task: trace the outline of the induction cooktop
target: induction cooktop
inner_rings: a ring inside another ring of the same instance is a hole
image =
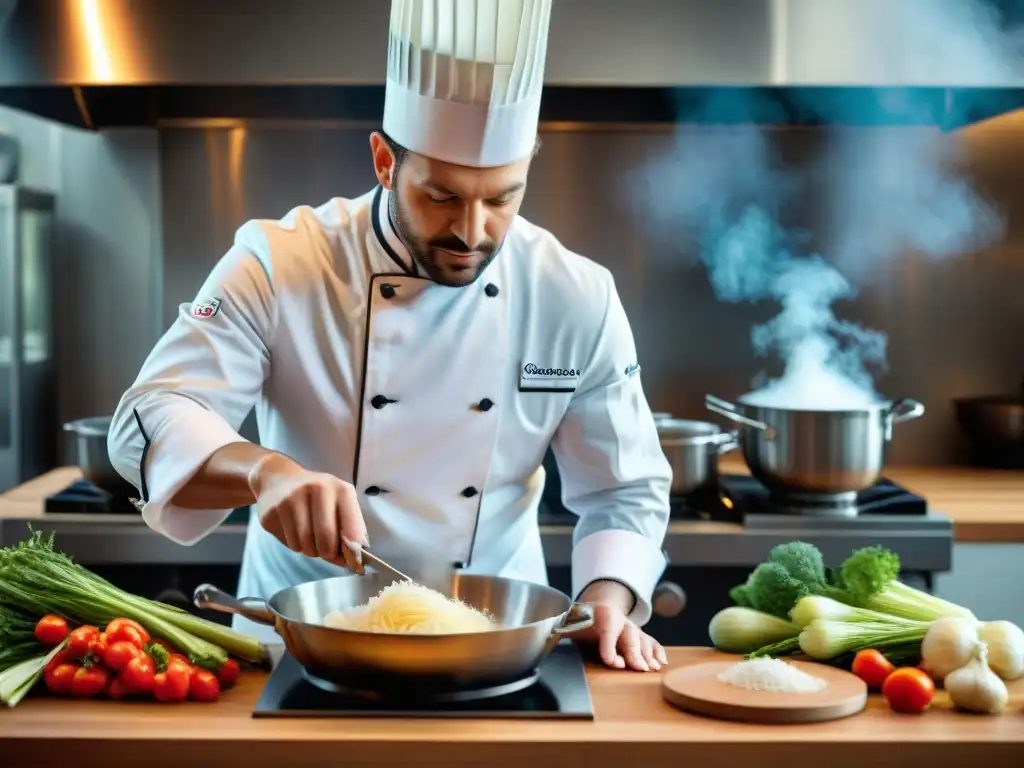
[[[582,657],[574,644],[566,639],[558,645],[540,665],[537,679],[532,685],[513,693],[468,701],[452,702],[418,701],[412,698],[373,699],[325,690],[307,679],[299,662],[290,653],[285,653],[272,671],[253,711],[253,717],[348,717],[357,718],[378,717],[529,719],[571,719],[594,720],[594,712]]]

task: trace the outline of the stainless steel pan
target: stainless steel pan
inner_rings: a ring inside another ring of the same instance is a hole
[[[501,626],[495,631],[449,635],[393,635],[328,628],[322,623],[326,614],[364,604],[393,580],[368,571],[366,575],[349,575],[306,583],[282,590],[266,601],[260,598],[234,598],[211,585],[197,587],[193,600],[198,607],[238,614],[256,622],[273,626],[289,651],[300,662],[308,679],[321,688],[377,698],[424,698],[442,701],[467,700],[504,694],[525,688],[536,680],[540,663],[564,636],[587,629],[594,624],[592,607],[572,601],[566,594],[552,588],[524,581],[479,575],[452,574],[446,585],[427,585],[489,613]]]

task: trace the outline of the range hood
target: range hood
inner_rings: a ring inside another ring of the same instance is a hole
[[[1009,56],[994,57],[989,44],[948,50],[939,32],[957,27],[929,28],[914,12],[933,20],[935,7],[993,6],[992,0],[572,0],[554,0],[542,120],[605,123],[706,121],[819,122],[928,122],[953,127],[1021,106],[1024,69]],[[86,129],[228,119],[379,121],[382,107],[390,1],[386,0],[0,0],[0,103]],[[964,68],[964,55],[985,60]],[[908,38],[923,55],[907,54]]]

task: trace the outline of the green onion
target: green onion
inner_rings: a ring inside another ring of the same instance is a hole
[[[826,661],[849,653],[867,649],[875,649],[880,651],[893,646],[903,646],[908,643],[916,641],[919,645],[927,632],[929,624],[924,623],[914,627],[906,627],[889,623],[848,622],[816,619],[801,631],[799,638],[799,647],[806,654],[815,660]]]
[[[122,617],[136,620],[152,635],[168,642],[179,649],[199,666],[216,670],[226,662],[229,655],[248,661],[258,662],[266,659],[266,650],[257,638],[151,600],[128,593],[75,563],[67,556],[53,549],[53,535],[46,537],[34,531],[28,539],[0,551],[0,602],[30,615],[58,614],[73,622],[101,626],[116,618]]]
[[[0,673],[0,700],[9,707],[15,707],[22,699],[35,685],[42,675],[47,664],[66,646],[66,642],[58,645],[45,654],[36,656],[22,661],[12,666]]]
[[[791,621],[802,629],[808,626],[816,619],[835,621],[859,623],[890,624],[911,628],[920,627],[925,623],[911,620],[845,604],[824,596],[808,596],[799,599],[790,614]]]

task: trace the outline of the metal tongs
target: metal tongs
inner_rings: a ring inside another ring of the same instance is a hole
[[[388,576],[397,581],[402,581],[413,582],[413,579],[390,565],[385,561],[371,552],[365,547],[355,542],[349,542],[347,541],[343,543],[351,552],[355,561],[361,565],[368,564],[372,565],[376,570]]]

